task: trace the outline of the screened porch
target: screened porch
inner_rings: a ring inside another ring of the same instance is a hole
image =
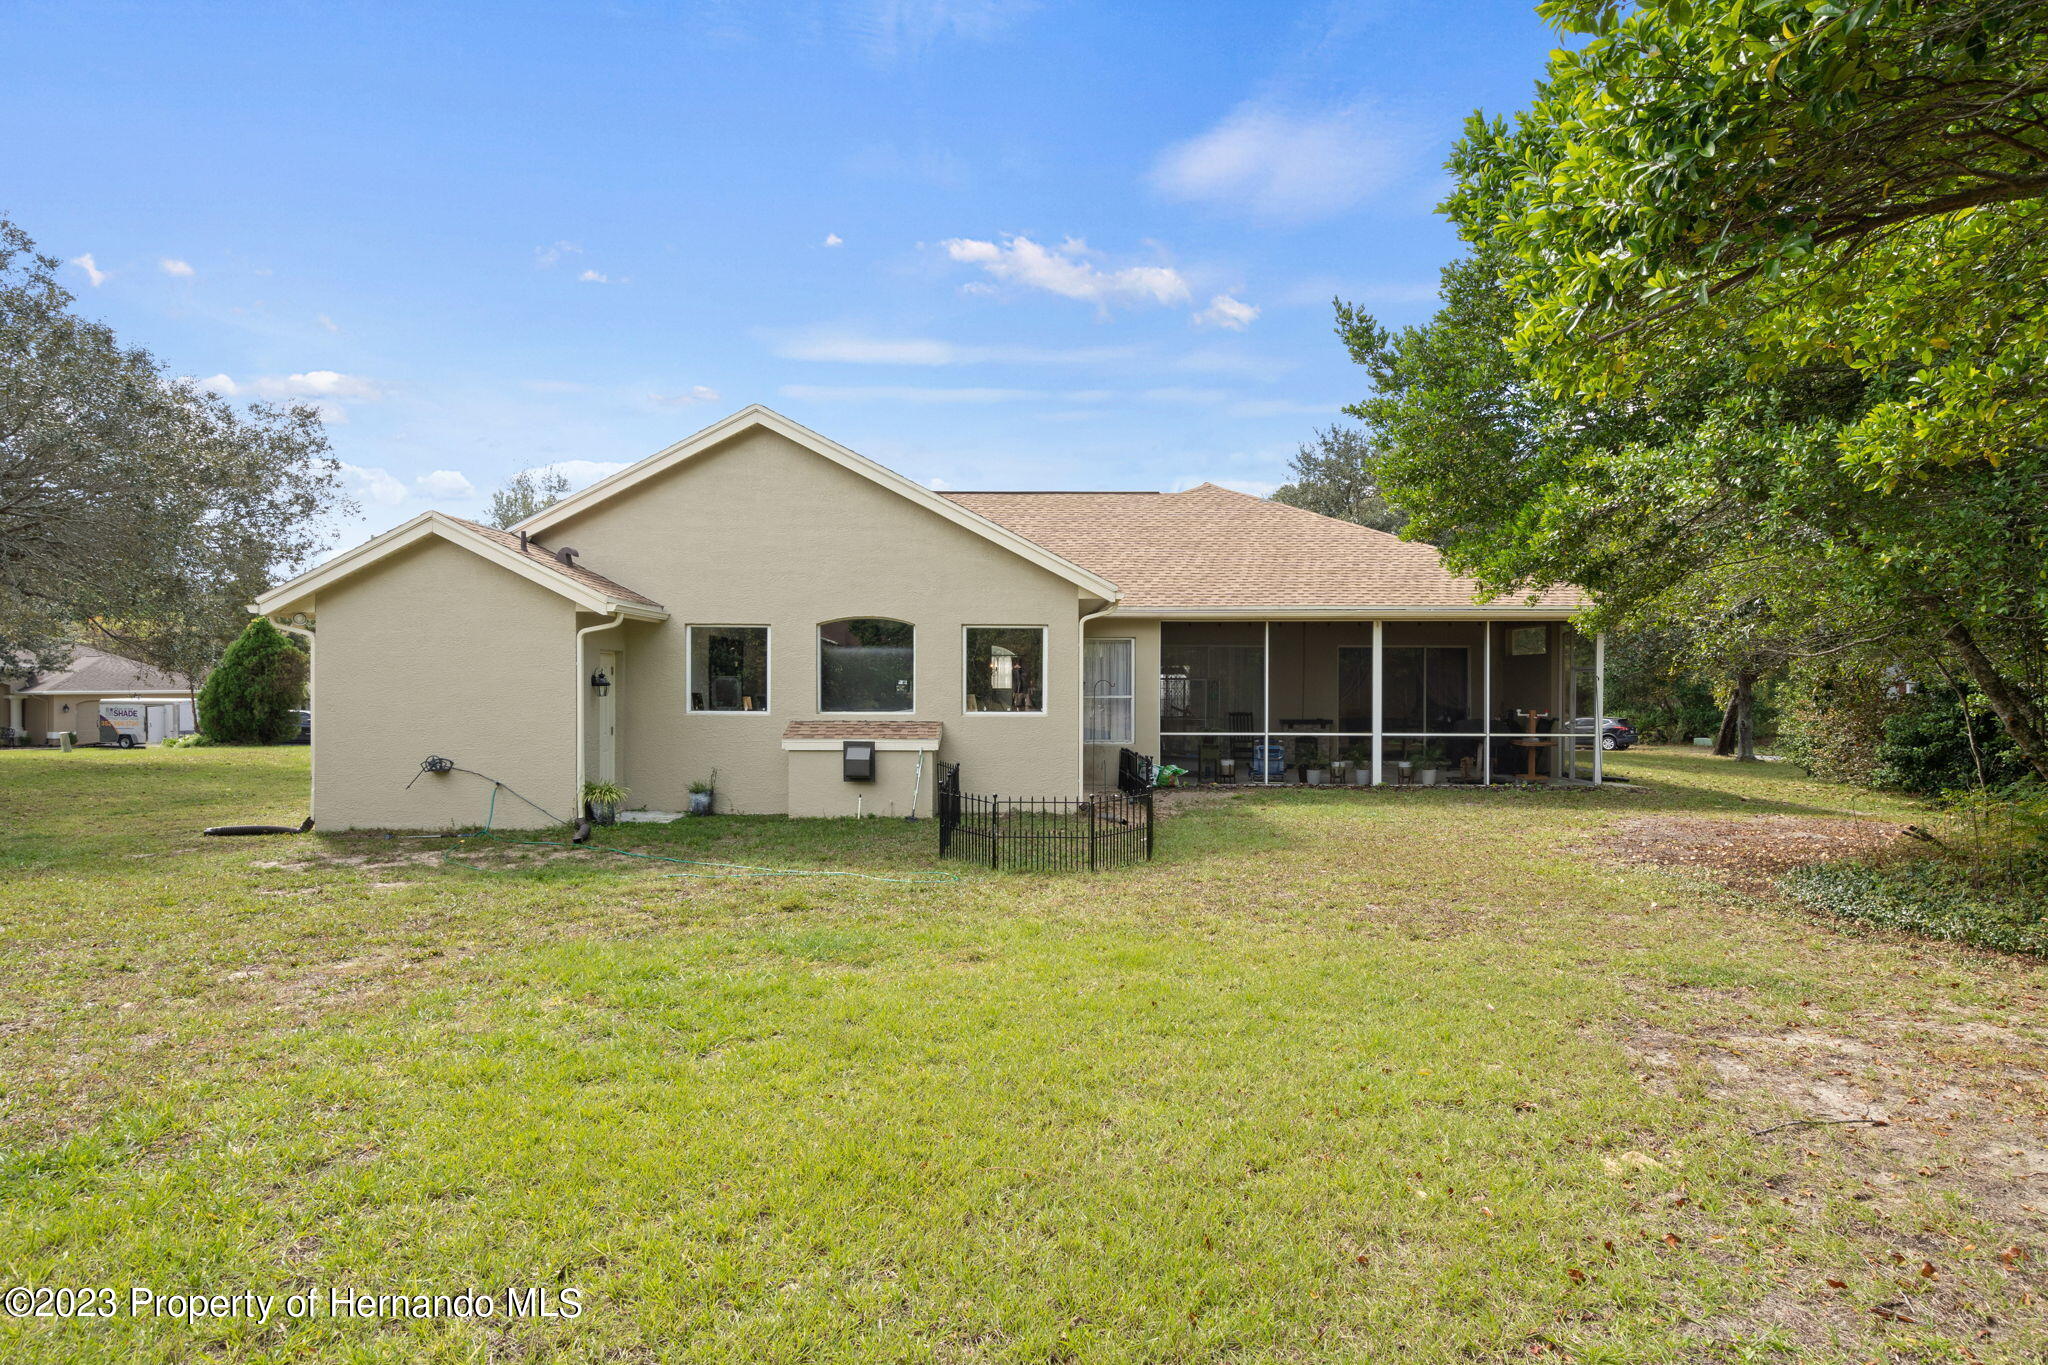
[[[1188,781],[1207,783],[1341,785],[1476,785],[1508,783],[1598,782],[1602,776],[1595,726],[1574,727],[1573,721],[1601,713],[1601,647],[1561,621],[1383,621],[1166,622],[1160,627],[1159,760],[1188,770]]]

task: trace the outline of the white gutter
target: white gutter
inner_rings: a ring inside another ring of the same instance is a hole
[[[582,794],[586,780],[586,714],[584,654],[585,637],[594,632],[612,629],[622,625],[627,613],[621,608],[607,621],[579,629],[576,633],[574,654],[577,668],[573,694],[575,701],[575,783],[573,795],[571,824],[581,818],[584,800]]]
[[[1086,799],[1086,754],[1085,731],[1087,714],[1086,671],[1086,628],[1089,622],[1116,613],[1117,603],[1113,601],[1099,611],[1080,616],[1077,627],[1077,681],[1078,717],[1081,723],[1082,734],[1077,736],[1077,798]],[[1136,691],[1136,661],[1134,656],[1133,702],[1134,740],[1135,743]]]

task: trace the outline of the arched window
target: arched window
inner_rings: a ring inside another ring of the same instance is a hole
[[[878,618],[848,618],[819,625],[819,708],[821,712],[879,713],[913,711],[915,704],[915,628],[908,623]]]

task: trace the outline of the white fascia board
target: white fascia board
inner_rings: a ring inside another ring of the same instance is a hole
[[[985,517],[940,496],[912,480],[764,406],[756,403],[543,509],[511,529],[537,534],[755,427],[768,429],[937,515],[1108,601],[1120,595],[1115,584]]]
[[[608,615],[623,613],[630,619],[654,621],[666,620],[668,612],[641,604],[620,601],[571,577],[548,570],[441,513],[429,511],[338,556],[319,567],[259,596],[247,609],[253,614],[272,615],[316,595],[318,591],[430,536],[438,536],[569,600],[582,610]]]
[[[855,736],[836,739],[783,739],[780,746],[786,751],[821,751],[840,752],[848,742],[872,744],[877,751],[933,751],[940,747],[941,739],[909,739],[901,738],[871,739]]]
[[[1292,606],[1256,607],[1136,607],[1116,609],[1114,616],[1126,619],[1176,619],[1218,621],[1311,620],[1344,621],[1407,618],[1423,620],[1461,620],[1523,618],[1545,620],[1569,620],[1577,614],[1574,608],[1494,605],[1469,607],[1415,606],[1308,607]]]

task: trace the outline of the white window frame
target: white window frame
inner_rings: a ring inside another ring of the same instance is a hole
[[[917,639],[919,628],[916,623],[889,616],[870,617],[843,615],[818,621],[813,625],[815,674],[814,693],[815,713],[820,716],[898,717],[916,714],[919,664]],[[909,708],[885,711],[862,711],[828,710],[823,706],[823,652],[825,643],[821,634],[823,626],[851,620],[880,620],[908,626],[912,631],[912,660],[910,670],[911,695]]]
[[[773,676],[773,626],[760,623],[723,622],[690,623],[685,630],[685,692],[686,714],[701,715],[765,716],[772,713],[776,692]],[[711,630],[742,629],[757,629],[764,632],[764,677],[769,706],[753,711],[698,708],[691,702],[697,691],[695,684],[694,632],[700,628]]]
[[[1103,747],[1114,744],[1124,748],[1136,745],[1136,699],[1138,683],[1137,670],[1137,637],[1105,636],[1084,636],[1082,644],[1084,655],[1084,680],[1085,676],[1085,653],[1088,643],[1126,642],[1130,651],[1132,667],[1132,692],[1126,697],[1104,699],[1127,699],[1130,703],[1130,725],[1128,738],[1117,740],[1092,741],[1086,740],[1087,709],[1090,699],[1083,688],[1081,700],[1081,716],[1084,747],[1091,744]]]
[[[1047,626],[1022,624],[1011,625],[966,624],[961,627],[962,677],[962,717],[986,717],[1005,716],[1020,717],[1043,716],[1048,714],[1051,675],[1049,630]],[[1035,710],[1021,711],[986,711],[970,709],[972,657],[968,647],[967,634],[973,630],[1038,631],[1041,642],[1041,706]]]

